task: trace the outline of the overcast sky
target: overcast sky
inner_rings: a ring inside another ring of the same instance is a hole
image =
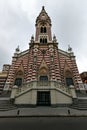
[[[0,0],[0,71],[2,68],[3,64],[11,64],[12,57],[14,52],[15,52],[15,47],[16,49],[19,44],[21,52],[22,51],[28,49],[29,45],[28,44],[30,41],[31,35],[34,34],[35,36],[35,22],[36,18],[39,14],[43,5],[44,5],[46,10],[52,21],[52,34],[55,34],[59,43],[59,48],[64,50],[65,52],[67,49],[69,44],[71,46],[76,57],[77,65],[80,73],[84,71],[87,71],[87,0]]]

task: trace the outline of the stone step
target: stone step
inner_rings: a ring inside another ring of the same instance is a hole
[[[82,107],[74,106],[70,106],[70,108],[74,109],[83,110],[87,110],[87,107]]]
[[[78,99],[78,100],[77,104],[72,104],[71,107],[76,109],[87,110],[87,99]]]
[[[17,108],[16,105],[13,104],[9,101],[11,100],[0,100],[0,111],[3,111],[15,109]]]
[[[2,107],[1,106],[0,111],[5,111],[17,109],[17,107]]]
[[[5,91],[7,92],[3,91],[2,92],[0,95],[0,98],[5,97],[10,97],[11,93],[10,91]]]

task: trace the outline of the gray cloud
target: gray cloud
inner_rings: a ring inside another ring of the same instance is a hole
[[[33,33],[33,27],[32,29],[31,23],[28,18],[27,13],[20,8],[19,8],[15,10],[15,8],[13,9],[9,3],[4,3],[3,6],[3,8],[1,8],[0,13],[1,14],[0,17],[1,21],[0,22],[0,68],[2,68],[2,65],[5,63],[11,63],[11,59],[16,47],[19,45],[20,45],[23,51],[25,49],[28,48],[28,43],[30,38],[29,34],[30,34],[32,30]]]
[[[68,44],[70,44],[76,56],[77,62],[78,67],[80,72],[85,71],[87,70],[87,59],[86,57],[87,53],[86,48],[87,38],[87,16],[86,18],[87,7],[86,9],[87,1],[85,0],[60,0],[62,1],[56,0],[52,1],[48,0],[36,0],[32,1],[26,0],[14,0],[16,1],[8,0],[0,0],[0,69],[1,69],[3,64],[6,63],[11,63],[11,59],[16,47],[19,45],[20,45],[21,50],[24,50],[28,48],[28,44],[31,36],[33,34],[35,34],[35,22],[36,18],[41,10],[41,6],[45,5],[49,16],[51,17],[52,23],[52,34],[55,34],[57,37],[59,44],[59,48],[61,48],[66,51]]]

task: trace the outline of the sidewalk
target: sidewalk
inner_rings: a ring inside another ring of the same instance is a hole
[[[78,110],[65,107],[49,108],[51,107],[37,107],[35,108],[19,108],[14,110],[4,111],[0,111],[0,115],[1,119],[3,117],[62,117],[66,116],[77,117],[85,117],[83,116],[87,117],[87,110]],[[68,110],[70,110],[70,114],[69,115]]]

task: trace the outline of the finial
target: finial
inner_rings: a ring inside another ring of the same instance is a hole
[[[34,40],[34,35],[33,36],[32,34],[31,39]]]
[[[31,39],[31,43],[34,43],[34,36],[32,34]]]
[[[44,10],[44,6],[42,6],[42,10]]]
[[[70,45],[68,45],[68,52],[72,52],[72,47],[71,49]]]
[[[15,51],[16,51],[17,54],[20,50],[19,47],[19,46],[18,44],[18,46]]]
[[[71,47],[70,46],[69,44],[68,47],[68,52],[70,55],[72,60],[74,60],[75,59],[74,52],[73,52]]]
[[[57,40],[55,34],[54,34],[53,38],[53,42],[55,42],[56,44]]]

